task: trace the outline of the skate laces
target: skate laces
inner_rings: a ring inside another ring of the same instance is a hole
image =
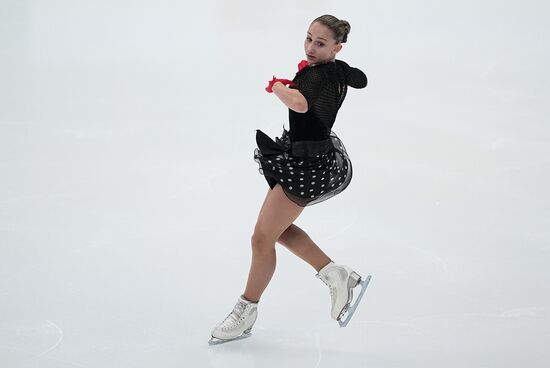
[[[329,288],[331,299],[332,300],[334,301],[335,297],[336,299],[336,294],[334,290],[335,288],[335,286],[334,286],[327,281],[329,280],[325,280],[324,277],[319,277]]]
[[[329,286],[329,289],[331,297],[332,302],[334,303],[334,302],[336,298],[336,292],[334,291],[335,289],[335,287],[331,285],[327,285]]]
[[[239,301],[235,306],[232,311],[221,324],[225,326],[232,325],[239,321],[243,314],[248,304],[242,301]]]

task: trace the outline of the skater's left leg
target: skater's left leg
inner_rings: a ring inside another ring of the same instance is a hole
[[[218,344],[250,336],[252,328],[257,318],[257,303],[270,280],[274,272],[276,260],[275,253],[275,243],[281,234],[299,215],[304,209],[288,199],[279,184],[273,188],[269,190],[259,214],[252,238],[252,263],[245,291],[239,299],[232,312],[220,323],[213,329],[210,344]]]
[[[307,233],[295,224],[291,224],[281,235],[277,241],[279,243],[284,246],[296,255],[308,263],[318,272],[325,266],[331,262],[331,260],[317,245],[309,236]]]
[[[243,294],[244,298],[251,301],[258,301],[273,276],[276,264],[276,258],[275,243],[280,236],[295,220],[300,215],[304,208],[291,201],[284,192],[281,186],[277,184],[274,188],[269,191],[259,214],[251,240],[252,246],[252,260],[246,288]]]

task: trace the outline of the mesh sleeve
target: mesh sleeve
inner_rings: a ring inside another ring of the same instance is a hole
[[[309,70],[304,71],[304,74],[295,80],[296,85],[290,88],[293,88],[299,90],[306,100],[308,105],[308,110],[312,107],[314,103],[321,93],[323,86],[326,82],[326,78],[324,76],[322,72],[319,68],[309,68]]]
[[[347,74],[346,79],[347,77],[347,83],[350,87],[357,88],[365,88],[367,85],[368,81],[365,73],[359,69],[354,67],[350,67]]]
[[[355,88],[365,88],[367,85],[367,78],[364,72],[357,68],[349,66],[347,63],[341,60],[337,61],[342,65],[345,72],[346,78],[346,82],[350,87]]]
[[[349,66],[345,61],[340,60],[336,60],[337,64],[339,65],[345,76],[346,84],[353,88],[365,88],[367,85],[367,78],[364,72],[357,68]]]

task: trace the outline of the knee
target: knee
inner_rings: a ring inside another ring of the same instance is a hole
[[[286,246],[290,243],[288,240],[294,238],[296,235],[296,230],[295,232],[296,225],[292,224],[280,234],[277,240],[277,242],[278,242],[283,245]]]
[[[266,233],[256,228],[251,238],[251,244],[253,252],[260,253],[273,251],[275,248],[275,240],[270,236]]]

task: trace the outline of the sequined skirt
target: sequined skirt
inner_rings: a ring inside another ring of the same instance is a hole
[[[342,192],[349,184],[352,178],[352,165],[342,141],[331,131],[330,138],[320,141],[291,141],[287,130],[283,129],[281,137],[276,137],[275,142],[261,130],[256,131],[257,147],[254,152],[254,159],[259,165],[259,171],[266,179],[271,189],[280,184],[288,198],[302,207],[319,203],[328,199]]]

